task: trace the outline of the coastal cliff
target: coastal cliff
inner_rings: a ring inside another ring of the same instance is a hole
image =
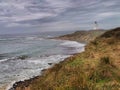
[[[77,31],[71,34],[64,35],[59,37],[56,37],[55,39],[68,40],[80,42],[90,43],[88,42],[92,41],[97,37],[103,34],[103,32],[104,34],[106,30],[91,30],[87,31]]]
[[[11,89],[9,90],[119,90],[120,88],[120,28],[115,28],[117,29],[110,30],[101,35],[94,40],[87,44],[84,52],[77,54],[74,55],[61,62],[60,63],[53,66],[52,68],[45,70],[44,71],[42,75],[31,79],[29,80],[22,81],[15,83]]]

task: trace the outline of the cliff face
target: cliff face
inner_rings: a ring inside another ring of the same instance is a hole
[[[91,30],[89,31],[78,31],[74,33],[66,35],[65,35],[58,37],[57,38],[57,39],[70,40],[74,41],[83,42],[87,43],[93,40],[97,37],[106,32],[104,31],[106,30]]]
[[[17,90],[120,90],[120,28],[116,28],[105,33],[98,37],[93,41],[89,43],[86,47],[86,48],[85,52],[79,54],[73,55],[74,56],[68,58],[64,61],[60,63],[49,69],[45,70],[42,76],[31,79],[23,82],[19,82],[14,85],[14,89]]]

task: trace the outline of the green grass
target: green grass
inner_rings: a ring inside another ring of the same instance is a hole
[[[119,37],[120,33],[120,29],[118,27],[117,29],[107,32],[101,36],[96,38],[95,40],[87,45],[85,49],[86,49],[85,52],[78,54],[66,59],[66,60],[45,71],[42,76],[41,76],[29,83],[28,87],[29,85],[30,90],[120,90],[120,50],[120,39],[115,37]],[[25,90],[21,88],[24,86],[25,85],[18,85],[21,87],[17,90]],[[108,43],[110,42],[115,42],[113,43]]]

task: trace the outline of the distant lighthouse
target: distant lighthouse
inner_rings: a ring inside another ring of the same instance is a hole
[[[96,20],[94,23],[94,30],[98,30],[98,22]]]

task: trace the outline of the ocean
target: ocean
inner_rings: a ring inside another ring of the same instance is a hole
[[[44,37],[41,35],[0,35],[0,88],[5,87],[6,89],[6,90],[10,88],[14,82],[15,83],[17,81],[21,81],[27,79],[40,75],[42,70],[45,69],[49,68],[55,64],[58,63],[73,54],[84,51],[84,48],[85,44],[79,43],[74,41],[58,40],[51,39],[47,39],[48,36]]]

